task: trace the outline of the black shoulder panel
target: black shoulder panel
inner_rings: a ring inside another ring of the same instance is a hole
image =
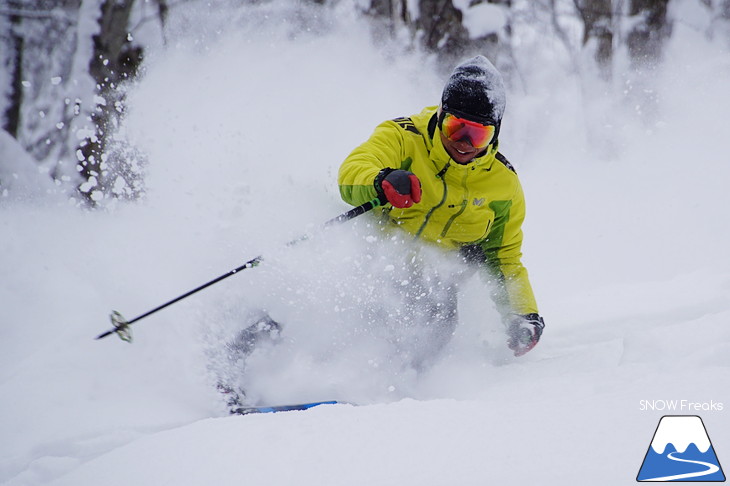
[[[428,134],[430,139],[433,140],[438,121],[437,112],[432,115],[432,116],[429,121],[428,126]]]
[[[505,165],[511,171],[516,173],[514,167],[501,152],[497,152],[495,158]]]
[[[400,117],[392,120],[397,124],[403,128],[404,130],[409,131],[418,135],[420,135],[420,133],[416,128],[412,121],[409,117]]]

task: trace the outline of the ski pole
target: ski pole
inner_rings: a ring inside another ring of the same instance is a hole
[[[264,257],[257,256],[232,270],[181,295],[163,304],[130,320],[126,320],[118,311],[112,311],[110,319],[114,327],[111,329],[99,335],[94,339],[98,340],[115,333],[124,341],[131,342],[132,338],[129,328],[132,324],[192,295],[246,269],[255,267],[259,265]],[[353,208],[325,222],[323,226],[325,228],[350,220],[371,210],[384,204],[377,198]],[[295,244],[300,241],[307,239],[307,235],[289,242],[289,245]]]

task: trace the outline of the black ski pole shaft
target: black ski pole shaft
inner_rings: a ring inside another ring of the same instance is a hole
[[[147,312],[128,321],[123,320],[117,325],[117,321],[112,320],[115,324],[115,328],[107,331],[99,335],[95,339],[100,339],[119,331],[120,327],[125,328],[136,322],[157,312],[188,297],[245,269],[254,267],[260,263],[262,257],[259,256],[232,270],[208,282],[157,307]]]
[[[361,205],[353,208],[342,214],[324,223],[325,228],[326,227],[345,222],[369,211],[374,208],[386,204],[378,198],[376,198]]]
[[[116,311],[112,312],[111,318],[114,328],[104,332],[96,337],[97,340],[104,338],[112,334],[117,333],[124,340],[131,341],[131,335],[128,328],[132,324],[182,300],[246,269],[256,267],[262,260],[263,256],[257,256],[238,267],[175,298],[128,321],[126,320]],[[345,222],[365,213],[382,204],[380,200],[376,198],[352,209],[324,223],[325,228],[336,224]],[[289,243],[293,244],[306,238],[301,238]]]

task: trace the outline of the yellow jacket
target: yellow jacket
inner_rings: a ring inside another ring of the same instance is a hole
[[[511,313],[526,314],[538,312],[527,272],[521,262],[522,226],[525,215],[524,195],[518,178],[511,165],[498,151],[498,142],[488,146],[484,154],[467,164],[458,164],[451,159],[442,143],[436,117],[437,107],[431,106],[414,116],[382,122],[375,130],[372,136],[349,155],[340,167],[338,181],[343,200],[352,205],[359,205],[378,197],[373,183],[378,173],[385,168],[409,170],[418,176],[422,186],[422,201],[409,208],[386,207],[390,220],[418,238],[438,244],[449,249],[461,249],[464,255],[485,265],[497,282],[494,300],[503,315]]]

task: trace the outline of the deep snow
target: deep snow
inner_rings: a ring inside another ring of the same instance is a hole
[[[292,41],[285,27],[259,26],[268,35],[252,36],[246,29],[201,42],[180,42],[151,56],[144,80],[130,92],[130,112],[122,135],[149,156],[146,200],[88,213],[41,196],[36,201],[6,202],[0,209],[3,323],[0,329],[0,482],[7,485],[288,484],[632,484],[662,414],[701,414],[721,463],[730,463],[730,370],[730,275],[727,180],[728,55],[680,24],[675,32],[667,67],[656,75],[659,105],[654,116],[641,118],[642,98],[622,103],[596,85],[584,91],[554,68],[529,71],[528,92],[509,92],[501,147],[518,169],[529,203],[524,254],[547,329],[540,345],[523,359],[510,358],[503,347],[496,315],[478,279],[470,281],[461,301],[462,324],[443,358],[422,375],[404,369],[378,337],[380,330],[359,319],[357,299],[391,269],[387,256],[402,249],[398,242],[374,241],[372,219],[366,215],[289,249],[282,245],[348,208],[337,195],[335,176],[340,160],[382,120],[412,113],[437,100],[443,80],[415,56],[395,57],[372,48],[367,30],[347,17],[322,37],[302,35]],[[259,354],[249,384],[255,397],[273,403],[336,398],[362,404],[321,407],[307,411],[229,418],[212,384],[222,365],[221,343],[235,331],[249,309],[262,305],[287,326],[285,344]],[[107,315],[114,308],[131,318],[262,253],[267,261],[135,325],[134,344],[92,338],[109,327]],[[722,409],[642,410],[642,400],[668,399],[723,405]]]

